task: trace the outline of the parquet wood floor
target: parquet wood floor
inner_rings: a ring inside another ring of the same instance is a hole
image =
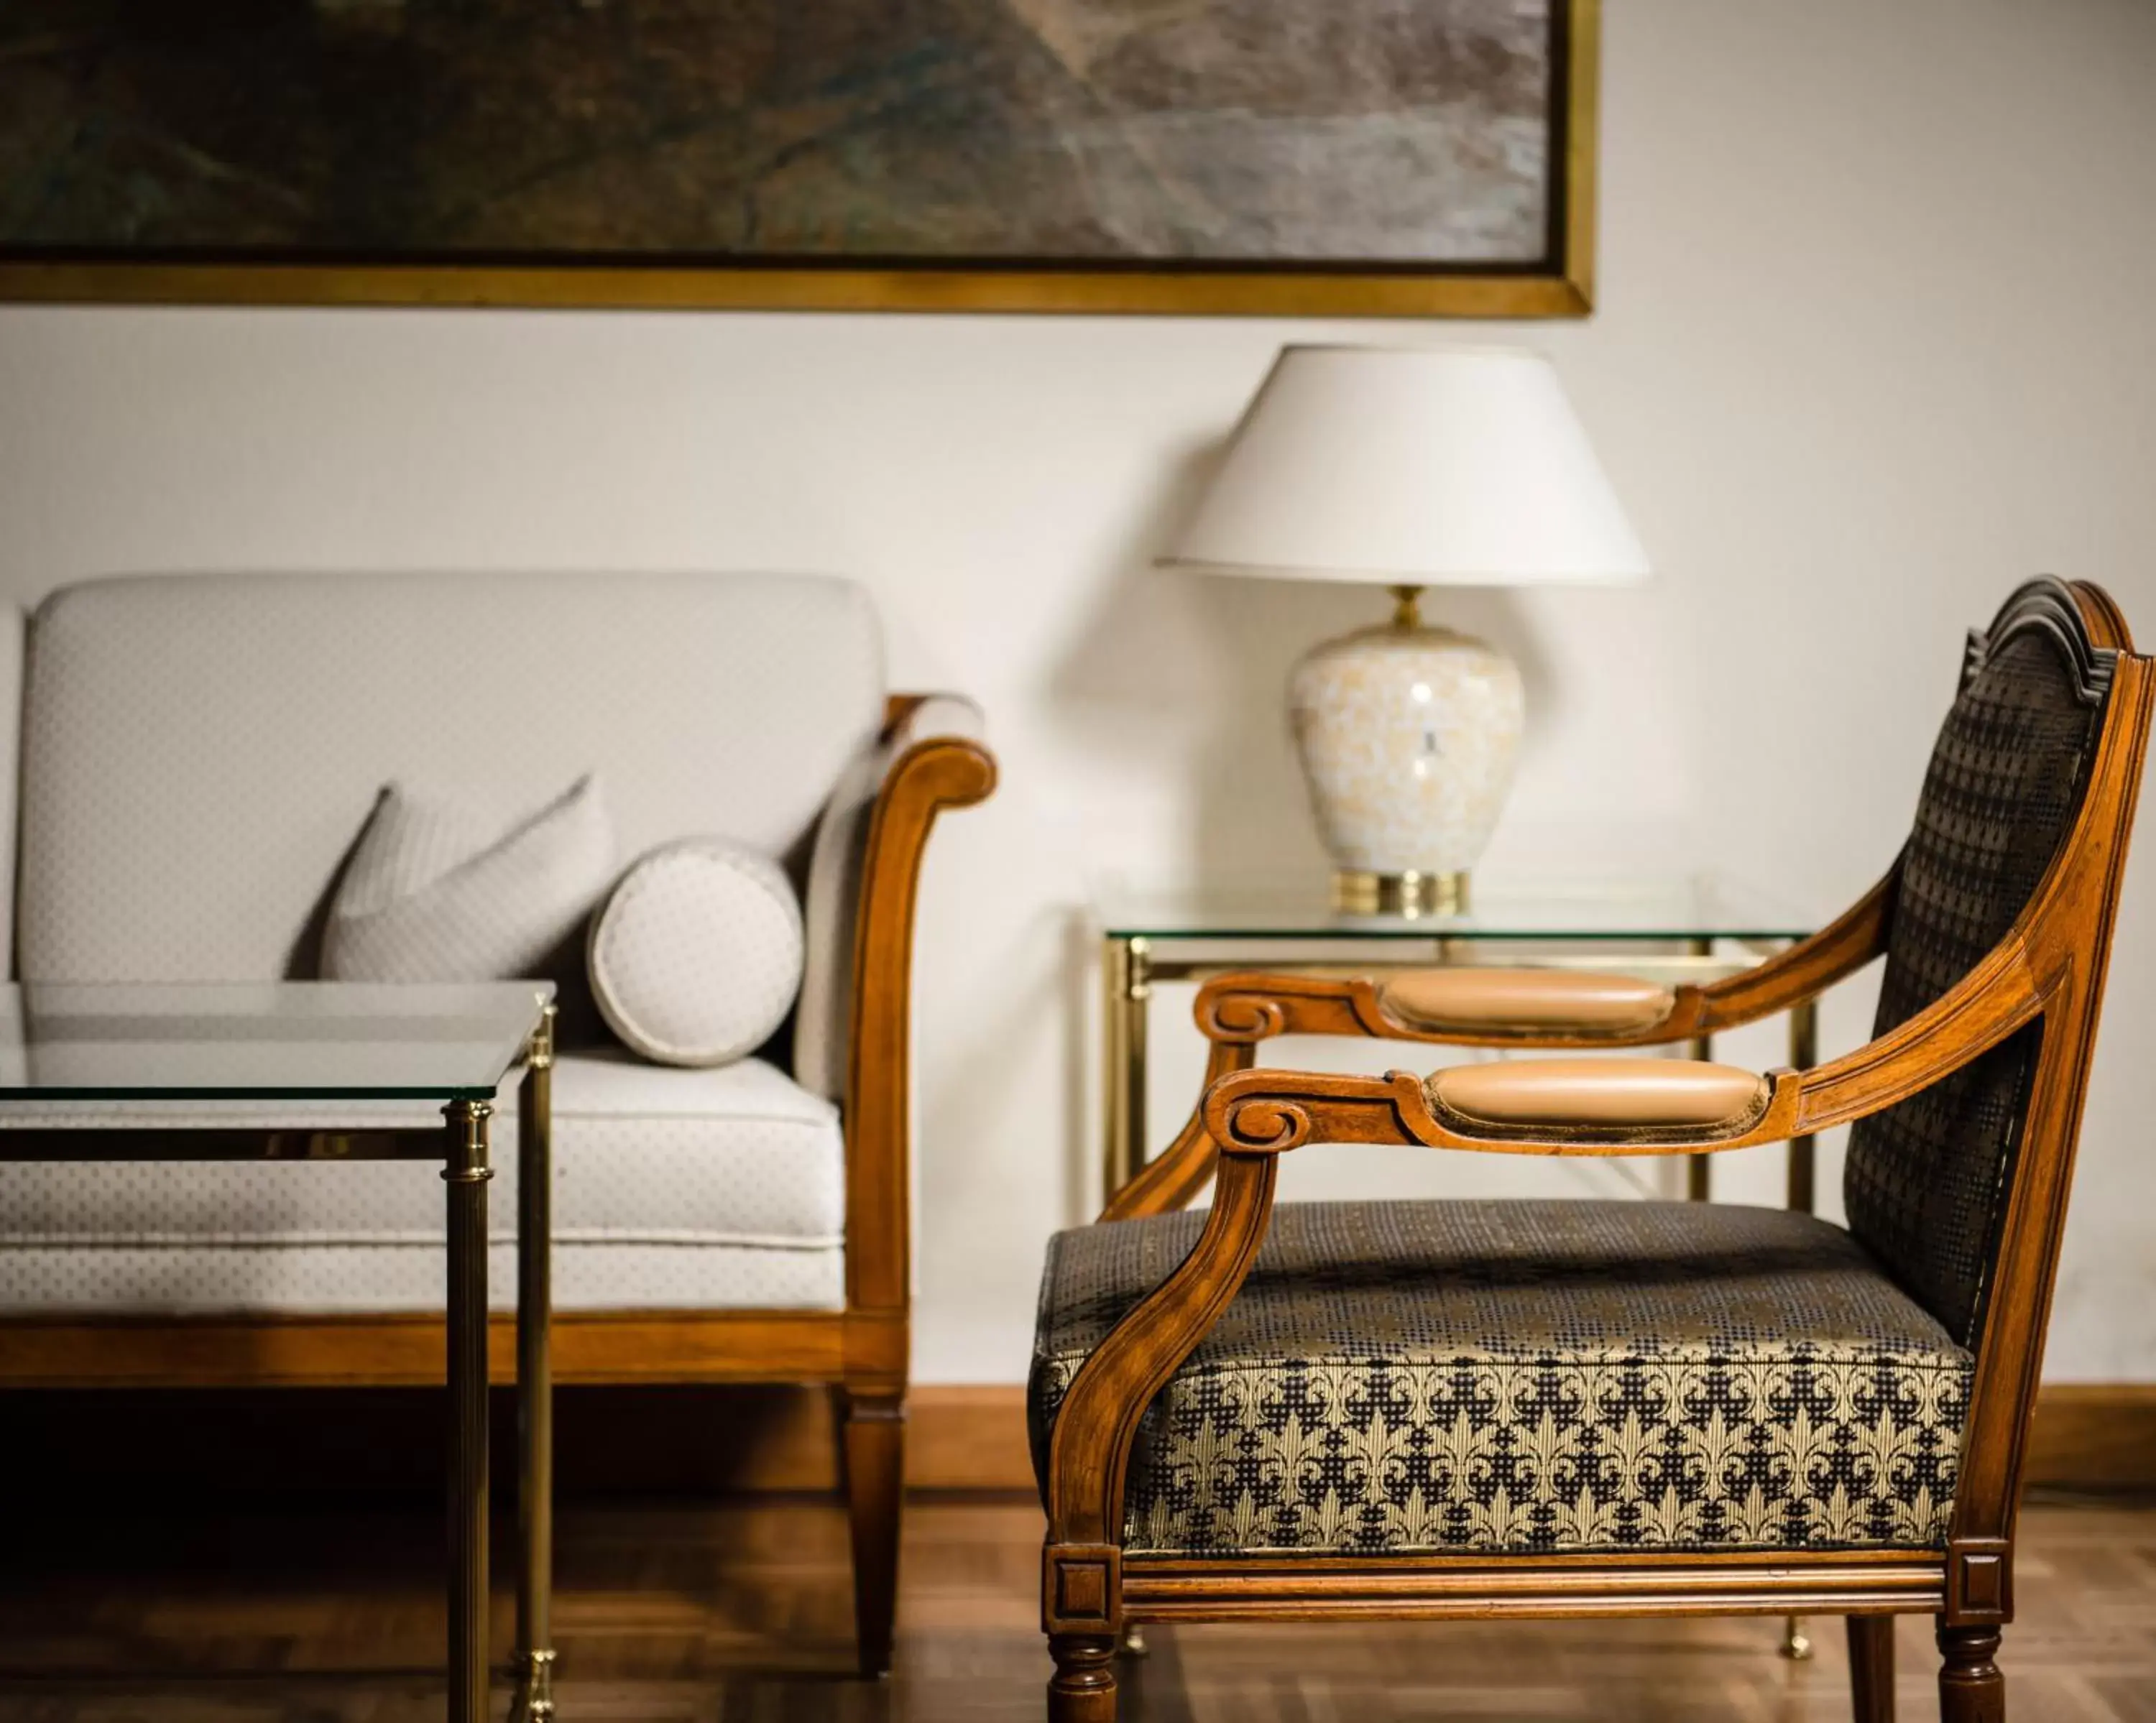
[[[1040,1719],[1047,1665],[1035,1625],[1040,1515],[1025,1503],[932,1500],[908,1516],[897,1675],[874,1686],[851,1677],[844,1522],[834,1505],[817,1499],[742,1504],[572,1503],[562,1515],[558,1616],[566,1723],[968,1723]],[[400,1723],[439,1716],[439,1615],[432,1571],[439,1518],[423,1505],[192,1507],[95,1519],[17,1500],[0,1534],[0,1723]],[[1127,1680],[1125,1716],[1137,1723],[1804,1723],[1849,1715],[1840,1624],[1819,1623],[1817,1660],[1794,1665],[1776,1657],[1772,1623],[1732,1621],[1157,1628],[1152,1654]],[[2156,1723],[2156,1502],[2053,1500],[2030,1507],[2017,1586],[2022,1613],[2001,1657],[2016,1723]],[[1935,1716],[1928,1621],[1902,1623],[1898,1695],[1903,1720]]]

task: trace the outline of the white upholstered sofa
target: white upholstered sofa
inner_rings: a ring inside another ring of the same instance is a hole
[[[711,1070],[657,1067],[606,1045],[566,1046],[554,1074],[557,1374],[563,1381],[794,1380],[843,1387],[864,1664],[887,1664],[907,1352],[908,1215],[907,988],[916,870],[937,811],[986,796],[994,773],[963,701],[886,696],[877,618],[858,587],[816,577],[155,577],[65,587],[0,639],[0,713],[12,726],[13,852],[15,973],[24,981],[253,980],[309,977],[332,886],[383,785],[397,779],[485,784],[511,802],[535,806],[587,771],[603,782],[624,863],[668,838],[716,833],[785,859],[803,888],[808,969],[790,1048]],[[439,1192],[405,1166],[0,1167],[0,1384],[374,1383],[439,1380],[443,1251]],[[512,1296],[513,1108],[496,1133],[494,1296]]]

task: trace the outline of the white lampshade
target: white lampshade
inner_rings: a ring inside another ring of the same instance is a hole
[[[1284,349],[1237,427],[1220,470],[1161,565],[1238,575],[1399,585],[1499,585],[1624,582],[1646,577],[1648,562],[1549,361],[1532,350],[1491,346],[1420,349],[1294,346]]]

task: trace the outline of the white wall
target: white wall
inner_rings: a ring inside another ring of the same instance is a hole
[[[1488,328],[1233,321],[193,310],[0,310],[0,597],[107,572],[210,568],[775,567],[850,572],[872,584],[891,622],[898,685],[963,688],[988,705],[1006,777],[997,802],[944,828],[924,893],[920,997],[925,1206],[919,1366],[927,1380],[1004,1380],[1021,1374],[1042,1238],[1086,1212],[1096,1136],[1085,905],[1101,877],[1318,869],[1277,711],[1284,668],[1312,639],[1378,613],[1377,594],[1157,576],[1147,559],[1200,463],[1284,340],[1487,337]],[[1491,868],[1707,864],[1825,910],[1864,887],[1899,842],[1966,627],[2031,570],[2098,577],[2156,641],[2156,11],[2131,0],[1620,1],[1608,8],[1600,308],[1592,321],[1517,331],[1554,351],[1661,572],[1645,589],[1448,599],[1446,614],[1497,637],[1527,664],[1536,732]],[[2143,1091],[2156,1017],[2156,839],[2129,882],[2051,1356],[2054,1377],[2156,1377],[2156,1193]],[[1298,1170],[1300,1187],[1616,1191],[1652,1172],[1374,1158],[1367,1152]],[[1194,1073],[1194,1042],[1172,1027],[1159,1038],[1164,1096]],[[1830,1049],[1862,1036],[1868,994],[1829,1013]],[[1724,1188],[1768,1197],[1779,1162],[1755,1156]]]

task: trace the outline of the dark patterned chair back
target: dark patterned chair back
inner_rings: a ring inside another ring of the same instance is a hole
[[[2060,848],[2079,808],[2104,714],[2105,679],[2091,663],[2078,615],[2062,588],[2041,582],[2018,592],[1987,634],[1972,635],[1964,682],[1933,753],[1893,900],[1887,965],[1874,1033],[1884,1033],[1940,997],[2006,936]],[[2040,1026],[2031,1025],[1942,1082],[1853,1126],[1844,1178],[1849,1229],[1965,1345],[1974,1344],[2032,1083]]]

